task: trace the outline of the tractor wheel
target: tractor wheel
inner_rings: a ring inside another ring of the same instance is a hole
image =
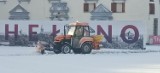
[[[61,52],[61,50],[57,49],[55,49],[53,50],[55,54],[60,54]]]
[[[64,44],[61,48],[61,50],[63,54],[67,54],[71,52],[71,46],[67,44]]]
[[[90,44],[89,43],[85,43],[81,46],[82,54],[90,54],[92,50],[92,48]]]
[[[82,50],[80,49],[73,49],[73,52],[76,54],[81,54],[82,52]]]

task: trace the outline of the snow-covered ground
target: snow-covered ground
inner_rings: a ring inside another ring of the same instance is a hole
[[[52,52],[48,52],[45,55],[37,54],[34,47],[14,47],[0,46],[0,73],[160,73],[160,46],[148,46],[147,45],[146,50],[136,50],[116,49],[103,49],[96,51],[94,51],[90,54],[85,55],[79,54],[55,54]]]

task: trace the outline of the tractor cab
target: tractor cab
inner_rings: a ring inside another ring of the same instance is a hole
[[[89,39],[90,35],[90,29],[89,31],[90,28],[88,24],[89,23],[85,23],[75,22],[77,23],[72,23],[66,26],[66,29],[64,29],[66,33],[66,35],[72,35],[72,36],[71,40],[72,38],[71,44],[72,42],[71,46],[74,48],[80,48],[82,43],[81,42],[80,40],[83,38],[88,37]],[[86,39],[85,39],[86,41],[88,40]]]
[[[90,36],[90,28],[88,24],[87,23],[83,23],[75,22],[77,23],[72,23],[68,25],[64,26],[67,28],[64,29],[66,33],[66,35],[71,35],[75,37],[79,37]]]

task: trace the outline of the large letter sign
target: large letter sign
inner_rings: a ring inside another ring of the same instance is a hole
[[[121,37],[124,42],[129,43],[129,44],[134,43],[138,40],[139,36],[139,32],[137,28],[135,26],[131,25],[128,25],[124,27],[121,32]],[[129,30],[129,28],[133,29],[135,33],[135,37],[134,35],[133,37],[128,34],[130,33],[127,33],[128,40],[126,37],[126,34],[125,33],[128,28]]]
[[[15,24],[14,29],[14,31],[9,31],[9,24],[5,24],[5,39],[8,40],[9,36],[9,34],[14,34],[15,35],[15,39],[17,39],[18,35],[18,26],[19,25]],[[12,26],[12,28],[13,28],[13,27]]]
[[[35,25],[31,24],[30,26],[29,24],[29,40],[32,41],[37,41],[39,39],[35,38],[35,36],[37,33],[38,32],[33,32],[33,28],[39,27],[37,26],[39,25]],[[33,37],[33,35],[34,35],[34,36]]]
[[[98,29],[97,33],[99,36],[101,32],[103,34],[105,39],[109,42],[112,43],[112,26],[110,24],[108,27],[108,36],[106,33],[100,25],[97,25],[97,31]]]
[[[61,31],[56,29],[56,25],[53,25],[52,28],[52,35],[55,36],[57,36],[55,35],[59,33]]]
[[[87,22],[92,29],[96,33],[91,33],[91,37],[93,35],[102,35],[104,36],[102,41],[101,42],[102,46],[106,48],[118,48],[116,49],[124,48],[122,49],[126,48],[137,49],[142,48],[140,49],[144,48],[144,43],[146,43],[146,39],[143,37],[145,36],[146,38],[145,32],[146,32],[145,25],[143,22],[137,21],[89,21],[91,22]],[[1,42],[3,42],[9,40],[9,35],[13,35],[15,38],[15,40],[20,38],[16,38],[19,37],[23,36],[23,38],[25,37],[24,41],[26,39],[32,42],[33,40],[34,42],[39,40],[48,38],[48,36],[52,36],[51,35],[55,37],[56,35],[63,34],[64,32],[64,25],[72,23],[73,22],[67,21],[0,21],[0,28],[1,26],[0,32],[0,36],[2,37],[4,36],[5,38],[1,40],[0,41]],[[53,40],[54,39],[50,40],[53,41]],[[42,26],[44,27],[39,27]],[[18,31],[21,30],[23,31]],[[145,40],[144,42],[144,38]],[[144,28],[141,28],[142,27]],[[18,34],[19,33],[21,34]],[[22,36],[19,36],[20,35]],[[159,39],[158,40],[159,42]]]

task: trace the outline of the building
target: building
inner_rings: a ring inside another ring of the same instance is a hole
[[[0,0],[0,20],[43,20],[58,21],[75,20],[88,22],[89,21],[105,21],[116,20],[120,20],[129,21],[127,20],[135,21],[133,20],[140,21],[144,21],[147,25],[147,34],[150,35],[160,35],[160,1],[158,0]]]

